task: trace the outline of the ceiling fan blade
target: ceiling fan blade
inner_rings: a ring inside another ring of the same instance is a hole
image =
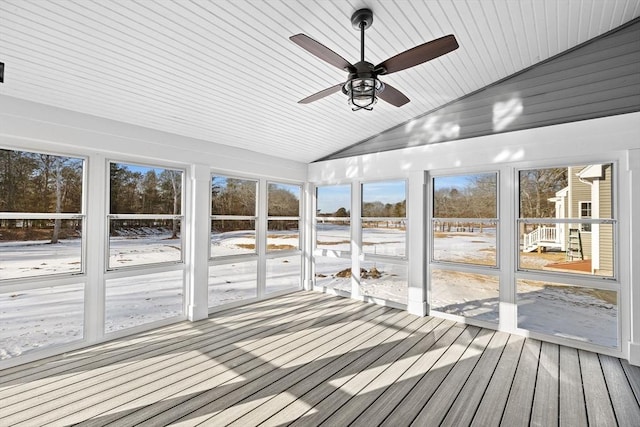
[[[297,102],[303,104],[307,104],[315,101],[325,97],[334,93],[340,90],[344,85],[344,83],[340,83],[338,84],[318,92],[303,99]]]
[[[411,101],[404,94],[392,86],[385,83],[384,86],[384,90],[378,93],[378,97],[394,106],[400,107]]]
[[[383,69],[379,74],[389,74],[409,68],[423,63],[448,53],[459,47],[454,35],[448,35],[415,47],[390,58],[376,66],[375,69]]]
[[[298,34],[290,37],[289,39],[312,54],[330,64],[343,70],[349,70],[354,69],[354,66],[338,54],[315,40],[303,34]]]

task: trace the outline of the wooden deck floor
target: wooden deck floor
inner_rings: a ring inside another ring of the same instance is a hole
[[[302,292],[217,314],[206,320],[193,323],[185,322],[31,364],[0,371],[0,425],[153,425],[289,425],[366,426],[445,425],[636,426],[640,425],[640,369],[615,358],[435,318],[414,316],[402,311],[311,292]]]

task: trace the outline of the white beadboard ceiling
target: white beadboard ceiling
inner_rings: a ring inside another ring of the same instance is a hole
[[[0,61],[5,63],[5,83],[0,85],[1,94],[169,132],[308,163],[366,139],[624,24],[640,15],[640,0],[272,0],[0,0]],[[297,104],[298,100],[346,79],[346,73],[316,58],[289,40],[289,36],[303,32],[353,62],[359,61],[359,32],[354,30],[349,19],[354,11],[364,6],[374,10],[374,25],[366,31],[366,60],[375,64],[417,45],[448,34],[455,34],[461,48],[425,64],[381,78],[406,94],[412,101],[399,109],[380,101],[372,111],[351,112],[341,92],[308,105]]]

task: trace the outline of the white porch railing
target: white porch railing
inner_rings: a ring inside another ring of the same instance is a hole
[[[546,247],[561,247],[561,243],[558,238],[557,228],[553,227],[542,226],[537,228],[530,233],[524,235],[523,248],[524,252],[530,252],[537,249],[541,246]]]

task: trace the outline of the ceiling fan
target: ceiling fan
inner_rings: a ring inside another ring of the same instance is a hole
[[[341,90],[347,97],[353,111],[363,109],[371,111],[378,97],[398,108],[410,101],[404,94],[392,86],[381,82],[377,76],[391,74],[421,64],[457,49],[459,45],[453,35],[448,35],[417,46],[394,56],[375,66],[364,59],[364,32],[373,23],[373,12],[369,9],[362,9],[355,11],[351,18],[352,25],[361,32],[361,57],[359,62],[352,64],[322,44],[303,34],[291,35],[290,40],[324,61],[348,72],[347,81],[330,87],[298,101],[304,105],[325,97]]]

